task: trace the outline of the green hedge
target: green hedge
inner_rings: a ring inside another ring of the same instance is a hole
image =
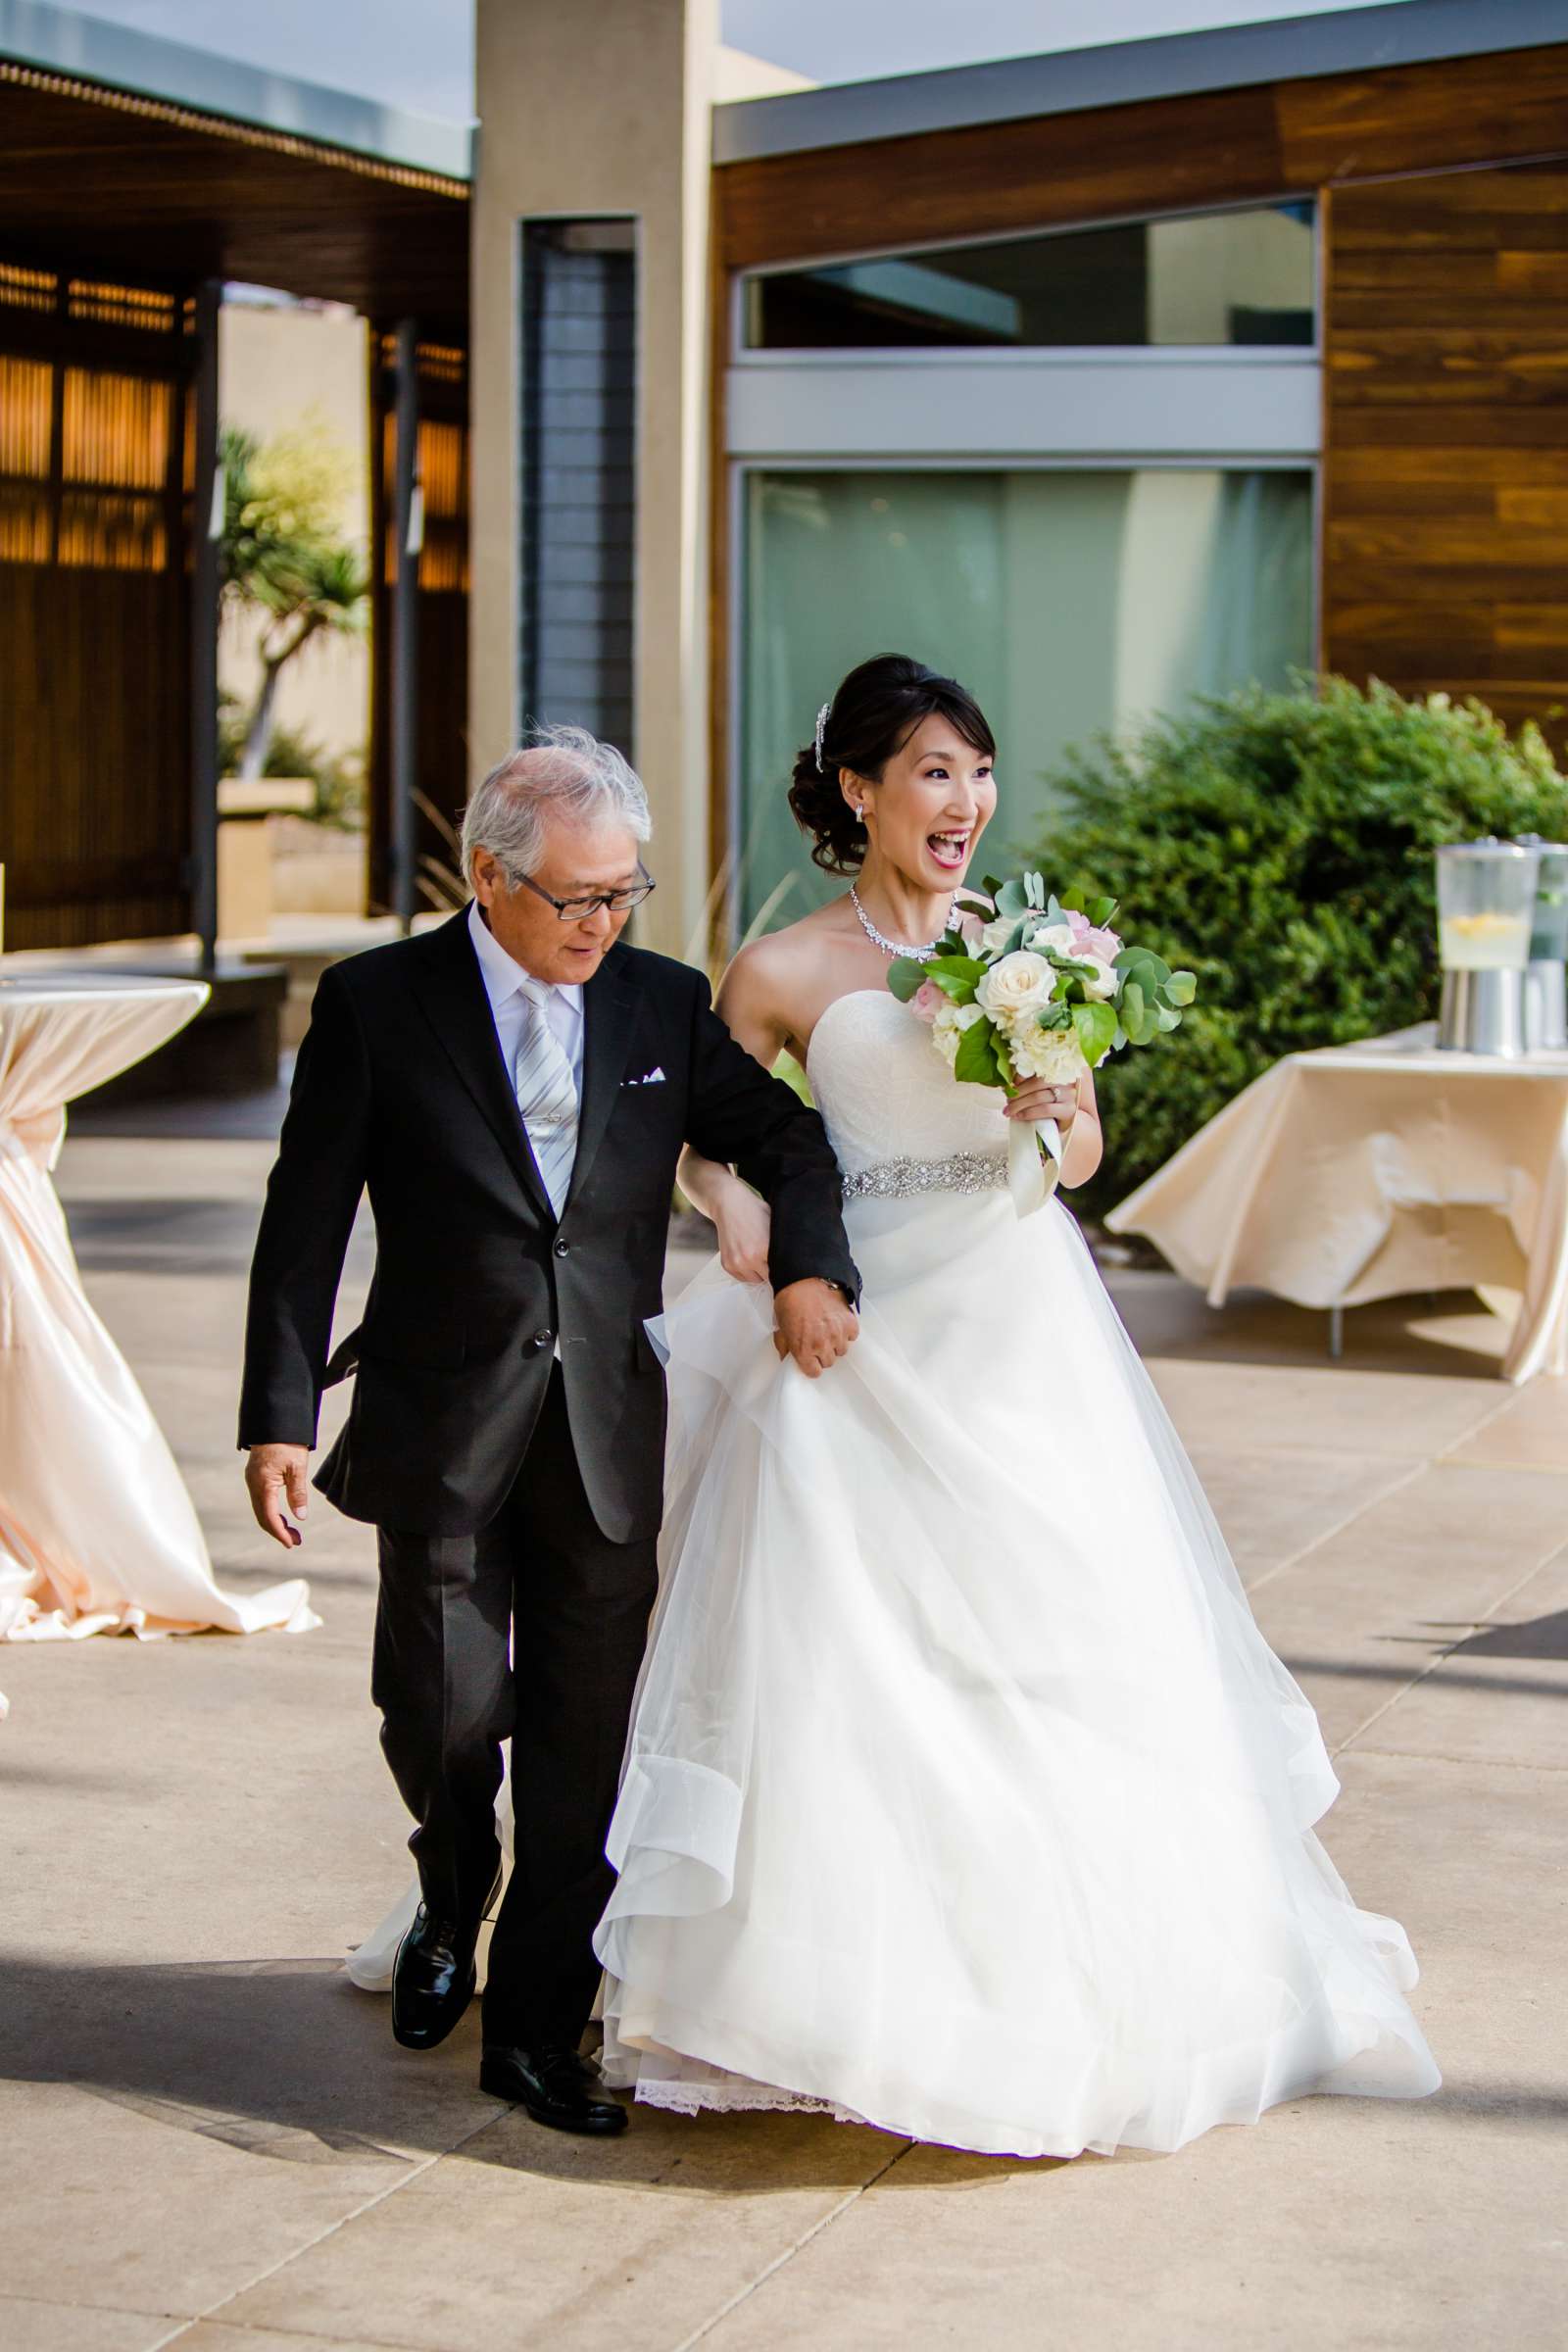
[[[1561,839],[1568,827],[1568,789],[1537,728],[1526,725],[1515,738],[1480,704],[1452,705],[1442,695],[1411,703],[1376,682],[1367,693],[1333,677],[1285,693],[1247,690],[1149,722],[1132,741],[1078,750],[1047,777],[1054,811],[1034,856],[1055,890],[1079,883],[1119,898],[1118,929],[1199,975],[1199,1001],[1168,1045],[1116,1057],[1099,1073],[1106,1142],[1104,1172],[1079,1199],[1093,1215],[1125,1196],[1250,1082],[1287,1053],[1384,1033],[1435,1014],[1438,984],[1433,847],[1444,842],[1531,831]]]

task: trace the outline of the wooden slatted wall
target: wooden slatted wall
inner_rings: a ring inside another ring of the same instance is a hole
[[[187,593],[190,312],[180,295],[0,262],[0,859],[7,865],[7,946],[76,947],[105,939],[183,933],[189,926],[190,774]]]
[[[456,346],[421,342],[417,348],[419,386],[418,470],[423,492],[424,530],[418,568],[418,772],[420,792],[451,824],[460,825],[467,779],[467,673],[471,459],[466,352]],[[369,797],[371,911],[386,910],[390,878],[392,583],[394,578],[395,400],[395,337],[380,333],[371,337],[373,617]],[[437,867],[456,868],[454,853],[437,825],[421,815],[416,837],[420,906],[439,906],[448,903]]]
[[[1476,693],[1511,724],[1529,716],[1547,720],[1559,746],[1568,741],[1561,707],[1568,704],[1568,163],[1414,178],[1334,192],[1328,206],[1327,446],[1324,467],[1324,662],[1361,680],[1374,673],[1406,692]]]

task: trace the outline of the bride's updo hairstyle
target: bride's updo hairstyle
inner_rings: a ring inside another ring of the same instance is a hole
[[[840,783],[841,768],[879,783],[885,766],[925,717],[940,713],[975,751],[994,760],[996,747],[992,731],[974,697],[959,683],[902,654],[882,654],[859,664],[844,678],[828,707],[816,739],[803,748],[796,759],[788,798],[796,821],[812,842],[811,860],[827,873],[848,877],[859,871],[867,847],[866,830],[846,802]]]

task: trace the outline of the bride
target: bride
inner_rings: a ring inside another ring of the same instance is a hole
[[[1160,2151],[1311,2090],[1416,2097],[1440,2079],[1402,1993],[1417,1972],[1398,1925],[1357,1909],[1311,1830],[1338,1790],[1311,1707],[1260,1636],[1200,1489],[1063,1205],[1019,1218],[1005,1185],[1007,1120],[1058,1118],[1065,1188],[1092,1174],[1102,1151],[1092,1083],[1018,1095],[954,1083],[921,1025],[886,989],[888,963],[939,936],[996,802],[991,728],[967,692],[906,658],[882,656],[846,677],[796,766],[790,804],[826,871],[855,877],[848,895],[740,953],[717,999],[732,1032],[769,1068],[786,1047],[803,1062],[844,1171],[847,1223],[865,1288],[858,1343],[828,1378],[810,1382],[775,1352],[766,1282],[767,1209],[730,1171],[687,1152],[681,1181],[718,1228],[719,1254],[663,1321],[671,1410],[662,1579],[608,1849],[620,1877],[600,1928],[607,2079],[673,2109],[817,2108],[923,2140],[1034,2157],[1132,2145]]]

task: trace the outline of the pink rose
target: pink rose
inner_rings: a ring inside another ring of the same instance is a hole
[[[925,981],[910,1001],[910,1008],[922,1021],[929,1025],[934,1023],[937,1013],[948,1001],[945,993],[931,981]]]
[[[990,918],[974,907],[965,906],[958,910],[956,916],[956,927],[967,945],[973,948],[978,946],[986,923]]]
[[[1074,951],[1091,955],[1110,964],[1121,951],[1122,943],[1118,935],[1107,928],[1092,926],[1082,910],[1067,909],[1064,916],[1072,931]]]

